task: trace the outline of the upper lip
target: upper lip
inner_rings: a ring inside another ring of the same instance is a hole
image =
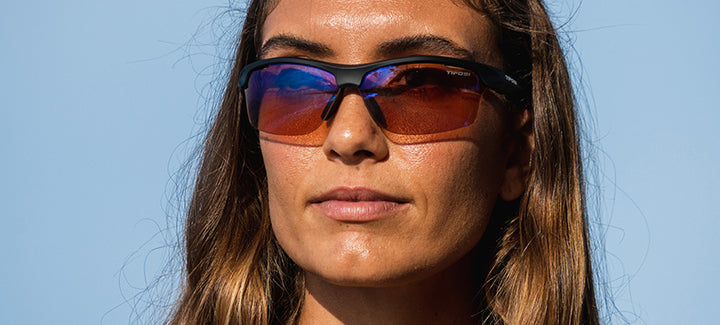
[[[408,203],[409,200],[401,197],[388,194],[372,189],[361,187],[338,187],[311,198],[310,203],[319,203],[332,200],[345,201],[385,201],[401,203]]]

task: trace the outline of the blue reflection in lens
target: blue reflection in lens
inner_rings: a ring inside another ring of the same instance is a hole
[[[315,89],[322,92],[325,92],[334,88],[333,83],[319,73],[327,73],[317,69],[308,70],[301,68],[286,68],[281,70],[279,74],[273,78],[274,84],[273,86],[278,88],[281,90],[287,90],[289,91],[301,89]]]

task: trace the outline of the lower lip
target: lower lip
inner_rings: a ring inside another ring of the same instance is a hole
[[[312,204],[317,209],[324,215],[334,220],[346,222],[368,222],[378,220],[389,216],[398,212],[404,208],[406,204],[389,201],[351,201],[330,200]]]

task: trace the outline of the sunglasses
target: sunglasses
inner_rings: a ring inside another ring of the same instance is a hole
[[[250,63],[241,70],[239,85],[243,92],[243,103],[247,111],[251,125],[261,131],[274,135],[295,136],[311,133],[335,114],[345,94],[355,92],[360,94],[369,113],[377,125],[390,132],[405,135],[423,135],[449,131],[467,126],[474,122],[481,97],[486,88],[501,94],[511,95],[521,90],[515,80],[503,72],[490,66],[466,60],[434,56],[411,56],[358,65],[344,65],[299,58],[271,58]]]

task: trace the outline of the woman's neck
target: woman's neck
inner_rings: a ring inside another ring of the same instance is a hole
[[[477,274],[473,276],[470,265],[465,261],[459,261],[444,271],[430,277],[407,285],[388,287],[354,287],[334,285],[312,274],[306,274],[306,292],[298,323],[302,325],[309,324],[473,324],[479,322],[472,317],[477,311],[477,306],[474,300],[478,288],[476,284]]]

